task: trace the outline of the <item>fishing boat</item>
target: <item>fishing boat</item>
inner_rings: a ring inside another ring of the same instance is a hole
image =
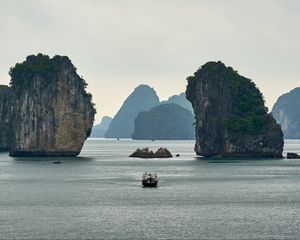
[[[142,180],[142,185],[145,187],[156,187],[158,183],[159,180],[158,177],[155,173],[149,173],[145,172],[143,175]]]

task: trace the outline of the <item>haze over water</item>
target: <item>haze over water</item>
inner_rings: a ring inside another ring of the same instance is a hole
[[[38,158],[16,159],[8,157],[7,153],[0,153],[0,239],[87,239],[91,238],[114,239],[183,239],[300,239],[300,224],[300,160],[280,159],[267,160],[263,159],[249,160],[241,160],[203,159],[196,157],[193,151],[194,141],[172,141],[88,140],[79,158],[60,158],[63,164],[53,164],[53,158]],[[135,148],[148,146],[155,150],[159,147],[166,147],[174,154],[180,153],[180,158],[166,159],[132,159],[127,157]],[[141,187],[141,174],[146,171],[156,171],[160,178],[159,187],[151,189]],[[300,140],[286,141],[285,151],[300,152]]]

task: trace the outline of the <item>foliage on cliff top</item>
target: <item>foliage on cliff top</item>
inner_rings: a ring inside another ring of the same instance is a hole
[[[71,69],[76,75],[76,67],[72,63],[70,59],[66,56],[62,56],[56,55],[52,58],[46,55],[40,53],[36,55],[29,55],[24,62],[18,63],[13,67],[10,68],[9,75],[11,76],[10,85],[15,93],[19,93],[23,89],[32,89],[34,80],[37,76],[41,81],[39,84],[42,88],[47,86],[51,81],[55,81],[57,78],[57,74],[61,69],[63,67],[67,67]],[[92,101],[92,94],[85,92],[86,96]],[[81,78],[84,88],[86,88],[87,84],[83,78]]]
[[[29,55],[23,63],[17,63],[14,67],[10,68],[9,74],[11,77],[10,85],[14,88],[21,88],[31,87],[31,83],[36,75],[43,79],[43,86],[47,85],[50,80],[54,78],[57,72],[60,68],[63,62],[67,62],[71,63],[68,57],[64,56],[55,56],[52,58],[46,55],[40,53],[37,55]]]
[[[66,56],[62,56],[56,55],[52,58],[46,55],[40,53],[36,55],[29,55],[24,62],[20,63],[16,63],[15,66],[10,68],[9,74],[11,77],[10,85],[14,88],[31,87],[31,84],[35,76],[37,76],[43,79],[42,86],[46,86],[51,80],[55,79],[57,73],[62,67],[67,65],[70,68],[76,73],[77,69],[72,63],[70,59]],[[87,84],[84,79],[81,78],[85,88]]]
[[[265,124],[272,119],[268,113],[268,109],[266,108],[263,96],[255,84],[251,80],[240,75],[231,67],[227,67],[220,61],[218,62],[209,62],[204,65],[192,76],[187,78],[188,82],[193,85],[198,82],[194,80],[209,79],[218,79],[221,84],[227,84],[230,90],[232,106],[231,107],[231,116],[228,120],[228,128],[231,140],[235,140],[242,135],[254,135],[265,130]],[[226,101],[225,99],[221,99],[221,101]]]

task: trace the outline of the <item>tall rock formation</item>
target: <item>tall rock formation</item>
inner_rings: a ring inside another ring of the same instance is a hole
[[[159,99],[156,93],[153,88],[152,88],[147,85],[139,85],[129,96],[125,101],[118,112],[113,119],[105,135],[106,138],[130,138],[134,130],[134,120],[140,112],[149,110],[154,106],[159,104]]]
[[[11,114],[12,110],[11,94],[11,90],[8,86],[2,85],[0,85],[0,151],[8,151],[10,148],[12,137]]]
[[[86,82],[78,76],[75,68],[68,57],[62,56],[57,56],[50,58],[46,55],[38,54],[37,56],[33,55],[27,57],[26,61],[20,64],[16,64],[15,67],[10,70],[13,99],[13,141],[10,156],[75,156],[79,154],[86,138],[90,135],[94,119],[95,110],[91,101],[91,95],[85,91]]]
[[[281,157],[283,149],[283,135],[280,125],[277,124],[272,115],[267,113],[267,109],[264,105],[263,96],[255,85],[251,80],[239,75],[236,71],[220,62],[208,62],[195,72],[193,76],[187,78],[188,82],[186,93],[188,100],[192,103],[196,119],[196,141],[195,150],[197,154],[208,157],[215,156],[221,156],[228,157],[232,156],[241,157]]]
[[[193,114],[188,110],[178,105],[178,104],[171,103],[169,104],[165,104],[159,105],[154,107],[148,111],[141,112],[135,120],[135,125],[134,132],[132,136],[133,139],[163,140],[184,140],[195,139],[194,126],[193,127],[194,118]]]
[[[181,93],[178,95],[174,95],[170,97],[169,98],[168,100],[160,102],[162,103],[160,104],[168,104],[172,103],[177,104],[186,109],[187,109],[193,113],[193,109],[192,104],[186,99],[186,95],[185,93]]]
[[[288,139],[300,139],[300,111],[299,113],[300,105],[300,88],[295,88],[289,92],[280,96],[274,105],[272,111],[272,113],[277,122],[280,124],[285,138]]]
[[[104,136],[112,120],[112,118],[108,116],[104,116],[101,121],[101,123],[93,126],[91,136],[90,134],[90,138],[104,138]]]

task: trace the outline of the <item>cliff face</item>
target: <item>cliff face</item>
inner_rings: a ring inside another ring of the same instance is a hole
[[[105,135],[106,138],[130,138],[134,130],[134,120],[140,112],[149,110],[154,106],[159,104],[159,99],[156,93],[153,88],[152,88],[147,85],[139,85],[129,96],[125,101],[118,112],[113,119]]]
[[[11,117],[12,106],[11,97],[11,90],[8,86],[0,85],[0,151],[7,151],[10,149],[10,145],[12,138]]]
[[[139,114],[135,120],[135,125],[134,132],[132,136],[133,139],[163,140],[182,140],[195,139],[194,126],[193,127],[194,118],[193,114],[188,110],[182,107],[177,104],[171,103],[173,104],[164,104],[154,107],[148,111],[142,112]]]
[[[10,71],[13,96],[13,141],[10,156],[36,155],[55,156],[75,156],[79,154],[86,139],[90,134],[94,119],[95,110],[91,101],[91,95],[85,91],[86,83],[76,74],[76,69],[71,62],[68,57],[55,56],[52,60],[47,56],[41,54],[27,57],[25,62],[18,64]]]
[[[192,103],[196,119],[196,141],[195,150],[197,154],[208,157],[213,156],[222,156],[227,157],[231,156],[248,157],[281,157],[283,149],[283,136],[280,125],[277,124],[271,115],[267,113],[267,109],[264,105],[264,101],[262,95],[251,80],[239,75],[236,71],[220,62],[209,62],[204,65],[192,76],[187,78],[188,82],[186,93],[187,99]]]
[[[300,115],[299,111],[300,105],[300,88],[296,88],[294,89],[288,93],[284,94],[278,98],[278,99],[274,105],[272,111],[272,113],[277,122],[280,124],[285,138],[288,139],[299,139],[300,137]]]

